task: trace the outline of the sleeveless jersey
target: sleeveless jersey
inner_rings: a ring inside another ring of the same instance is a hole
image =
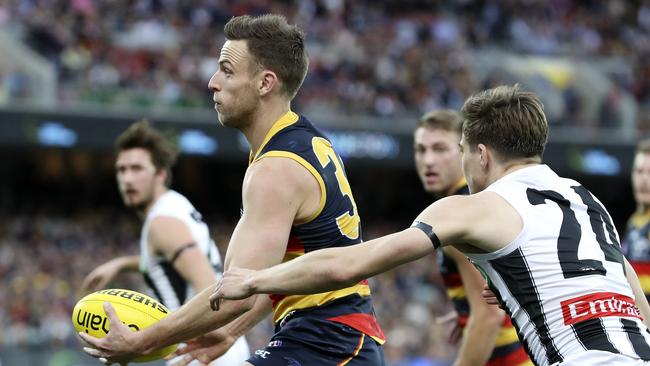
[[[628,221],[623,242],[623,247],[625,256],[628,260],[635,270],[647,299],[650,301],[650,212],[640,213],[635,212]]]
[[[621,354],[637,359],[650,360],[650,334],[640,318],[640,314],[634,303],[634,295],[625,275],[624,264],[618,236],[609,214],[598,199],[576,181],[560,177],[544,164],[518,170],[509,174],[490,185],[487,190],[498,194],[517,210],[523,220],[523,229],[514,241],[493,253],[466,254],[490,279],[490,287],[507,310],[528,353],[537,365],[553,365],[592,350]]]
[[[524,365],[530,362],[528,357],[519,341],[517,333],[511,322],[509,317],[506,316],[495,342],[495,346],[486,366],[511,366]],[[466,325],[470,314],[470,307],[458,268],[455,261],[441,250],[437,252],[441,275],[446,287],[448,297],[458,315],[458,323],[463,329]],[[454,195],[469,195],[469,190],[464,179],[459,187],[454,193]]]
[[[161,302],[171,310],[179,308],[184,302],[192,297],[194,292],[191,287],[174,268],[172,264],[163,256],[150,250],[148,243],[149,224],[154,217],[163,216],[171,217],[181,220],[189,229],[195,244],[208,258],[216,273],[220,274],[222,270],[220,255],[216,246],[210,236],[208,227],[202,220],[202,216],[184,196],[173,190],[170,190],[160,196],[148,213],[142,228],[140,240],[140,263],[139,268],[147,283]]]
[[[283,262],[316,250],[333,247],[342,247],[357,244],[362,241],[360,219],[348,180],[341,160],[328,139],[305,118],[290,111],[278,120],[269,131],[257,153],[251,154],[250,164],[269,157],[280,157],[292,159],[302,165],[314,176],[320,187],[321,193],[320,206],[314,214],[303,222],[293,224]],[[296,311],[309,316],[316,316],[347,325],[371,337],[380,343],[384,343],[384,335],[375,318],[371,300],[371,293],[368,282],[364,280],[356,285],[339,290],[310,295],[293,295],[289,296],[271,295],[274,313],[273,320],[277,325],[286,317]]]

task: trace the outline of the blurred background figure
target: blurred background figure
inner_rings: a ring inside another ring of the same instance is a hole
[[[453,304],[456,316],[451,317],[453,324],[449,340],[452,345],[459,341],[458,353],[454,362],[454,366],[471,365],[532,365],[523,347],[519,342],[516,330],[503,310],[496,306],[489,305],[480,294],[486,282],[474,266],[460,251],[452,247],[445,247],[437,252],[440,271],[447,290],[447,295]],[[422,116],[414,133],[415,166],[425,191],[438,199],[453,195],[466,195],[470,192],[462,172],[460,143],[462,132],[462,118],[458,112],[448,109],[441,109],[429,112]]]
[[[183,195],[169,188],[172,181],[171,169],[175,162],[178,153],[166,138],[146,121],[140,121],[133,124],[119,136],[115,144],[117,153],[115,172],[119,191],[125,206],[135,211],[142,223],[139,255],[121,256],[110,260],[98,266],[85,278],[81,286],[83,292],[102,290],[122,271],[139,271],[160,302],[173,311],[177,309],[197,293],[215,283],[224,269],[220,254],[201,215]],[[213,366],[238,366],[251,355],[244,337],[232,341],[232,348],[221,357],[209,365]],[[190,365],[199,365],[198,361]]]
[[[625,256],[632,265],[637,273],[641,285],[646,297],[650,299],[650,140],[646,139],[639,142],[637,146],[633,164],[631,177],[636,209],[628,220],[622,245],[624,249]]]

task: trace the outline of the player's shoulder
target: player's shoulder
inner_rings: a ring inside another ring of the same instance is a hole
[[[189,200],[183,195],[173,190],[169,190],[160,196],[152,208],[149,216],[153,217],[161,215],[169,215],[170,213],[189,212],[193,210],[193,206]]]
[[[243,190],[270,193],[284,191],[295,191],[304,188],[305,184],[313,179],[310,172],[299,162],[289,157],[279,156],[272,156],[257,161],[250,165],[247,170],[243,185]]]

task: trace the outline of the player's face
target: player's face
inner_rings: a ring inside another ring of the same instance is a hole
[[[462,177],[461,160],[461,156],[459,144],[460,138],[459,133],[440,129],[434,129],[423,127],[418,127],[414,134],[415,161],[417,172],[426,192],[444,196],[451,194],[455,186]]]
[[[481,191],[487,187],[487,175],[481,165],[481,157],[480,150],[476,147],[472,150],[463,136],[461,139],[460,145],[462,158],[462,169],[469,187],[470,193],[476,193]]]
[[[259,102],[259,94],[255,91],[259,81],[259,72],[254,72],[254,61],[248,50],[246,40],[229,40],[224,43],[221,51],[219,61],[219,68],[211,78],[208,85],[213,94],[214,107],[218,114],[218,118],[223,126],[241,129],[247,127],[251,120],[250,116],[255,112]]]
[[[650,154],[646,153],[637,153],[634,160],[632,172],[632,182],[635,199],[638,205],[646,206],[646,208],[650,207]]]
[[[135,209],[144,209],[153,201],[156,185],[164,184],[164,177],[162,171],[158,171],[152,162],[150,152],[142,148],[135,148],[121,151],[118,155],[115,167],[119,191],[126,206]]]

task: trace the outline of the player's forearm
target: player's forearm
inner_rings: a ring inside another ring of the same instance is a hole
[[[139,256],[137,255],[133,255],[131,256],[126,256],[115,258],[114,260],[120,271],[137,271],[139,268]]]
[[[340,256],[344,254],[339,247],[317,251],[312,253],[266,269],[255,272],[247,281],[246,285],[251,289],[251,293],[258,294],[307,294],[324,292],[346,287],[355,282],[347,277],[345,273],[339,271],[343,259],[339,260]]]
[[[345,288],[365,279],[400,265],[424,256],[433,251],[433,247],[429,244],[429,240],[419,229],[409,229],[364,243],[342,248],[331,248],[315,251],[279,265],[256,272],[246,283],[253,293],[304,294],[317,293]]]
[[[139,343],[136,347],[143,353],[148,353],[156,349],[191,339],[228,324],[238,316],[250,309],[252,302],[247,300],[235,301],[224,301],[219,311],[212,311],[209,305],[209,296],[214,289],[213,285],[194,297],[187,303],[153,326],[140,331],[141,336],[136,339]]]
[[[245,334],[257,324],[269,315],[272,309],[271,301],[267,295],[257,295],[254,306],[248,311],[237,318],[225,327],[227,331],[233,338],[237,338]]]
[[[467,366],[482,365],[486,364],[491,355],[503,321],[503,317],[492,315],[472,314],[468,320],[463,336],[456,361],[454,362],[454,366]]]

